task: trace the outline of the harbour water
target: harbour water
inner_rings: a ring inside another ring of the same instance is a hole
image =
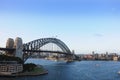
[[[48,74],[44,75],[36,76],[18,77],[10,78],[0,77],[0,80],[120,80],[120,74],[116,73],[119,71],[120,71],[120,62],[118,61],[80,61],[80,62],[78,61],[69,63],[63,62],[58,62],[45,60],[39,59],[30,59],[26,61],[28,62],[26,63],[34,63],[39,65],[43,65],[45,69],[49,70],[48,71]]]

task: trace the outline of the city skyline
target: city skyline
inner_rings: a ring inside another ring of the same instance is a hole
[[[105,51],[111,52],[115,52],[119,53],[120,51],[120,5],[120,1],[118,0],[69,0],[21,0],[1,0],[0,3],[0,47],[5,46],[7,38],[12,38],[19,37],[23,38],[23,42],[25,43],[30,41],[33,40],[45,37],[54,37],[62,40],[71,50],[75,50],[76,53],[89,53],[93,51],[98,52],[107,52]]]

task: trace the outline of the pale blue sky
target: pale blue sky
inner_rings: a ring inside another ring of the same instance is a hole
[[[93,51],[100,52],[107,52],[105,51],[112,52],[120,52],[120,1],[118,0],[0,0],[0,46],[5,46],[6,39],[10,37],[14,38],[18,36],[23,38],[23,42],[25,43],[30,41],[36,39],[44,37],[55,37],[57,34],[57,38],[61,39],[62,41],[66,43],[71,50],[74,49],[76,53],[89,53]]]

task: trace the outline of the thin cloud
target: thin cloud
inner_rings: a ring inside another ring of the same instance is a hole
[[[103,37],[105,35],[98,33],[94,34],[95,37]]]

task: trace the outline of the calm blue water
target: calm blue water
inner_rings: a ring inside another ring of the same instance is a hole
[[[20,77],[10,78],[6,78],[0,77],[0,80],[27,80],[120,80],[120,74],[116,73],[119,71],[120,71],[120,62],[108,61],[88,61],[72,62],[73,63],[58,62],[50,61],[38,59],[30,59],[26,62],[31,62],[36,64],[40,64],[44,66],[49,72],[47,75],[36,76],[32,77]]]

